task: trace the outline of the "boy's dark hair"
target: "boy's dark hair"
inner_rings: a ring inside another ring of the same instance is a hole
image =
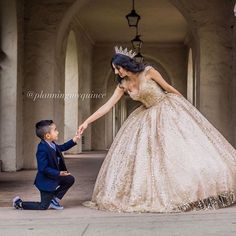
[[[50,132],[50,128],[51,130],[50,125],[52,125],[54,123],[53,120],[42,120],[38,122],[37,122],[35,126],[36,130],[36,134],[40,139],[44,139],[45,138],[45,134]]]

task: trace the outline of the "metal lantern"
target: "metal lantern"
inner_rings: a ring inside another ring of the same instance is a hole
[[[136,27],[136,34],[135,38],[132,39],[131,42],[134,49],[140,49],[143,43],[144,42],[140,39],[141,35],[138,34],[138,27]]]
[[[130,13],[126,15],[126,17],[128,21],[129,27],[137,27],[138,25],[139,20],[141,19],[140,15],[137,14],[134,8],[134,0],[133,1],[133,8]]]

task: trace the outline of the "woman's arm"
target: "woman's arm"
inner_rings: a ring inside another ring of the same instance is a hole
[[[123,89],[118,86],[117,86],[113,94],[109,100],[95,112],[85,120],[81,126],[79,127],[78,132],[81,135],[86,128],[87,128],[88,124],[92,123],[93,122],[101,117],[110,111],[110,110],[120,99],[123,95],[124,93],[124,89]]]
[[[153,68],[152,68],[148,70],[147,75],[149,77],[159,84],[164,90],[170,93],[172,93],[182,96],[182,94],[177,90],[165,81],[159,72]]]

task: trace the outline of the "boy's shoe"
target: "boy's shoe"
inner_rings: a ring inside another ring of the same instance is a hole
[[[21,197],[17,196],[13,199],[13,207],[16,209],[23,209],[22,207],[22,203],[23,201],[19,198]]]
[[[51,203],[49,207],[49,208],[57,210],[63,210],[64,209],[63,206],[60,205],[58,201],[54,198],[51,200]]]

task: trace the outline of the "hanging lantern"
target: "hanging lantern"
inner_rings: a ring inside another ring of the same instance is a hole
[[[138,34],[138,25],[136,28],[136,34],[135,38],[132,39],[131,42],[134,49],[140,49],[143,43],[144,42],[140,39],[141,35]]]
[[[128,20],[129,27],[137,27],[138,25],[139,20],[141,19],[140,15],[137,14],[134,8],[134,0],[133,1],[133,7],[130,13],[126,15],[127,20]]]

